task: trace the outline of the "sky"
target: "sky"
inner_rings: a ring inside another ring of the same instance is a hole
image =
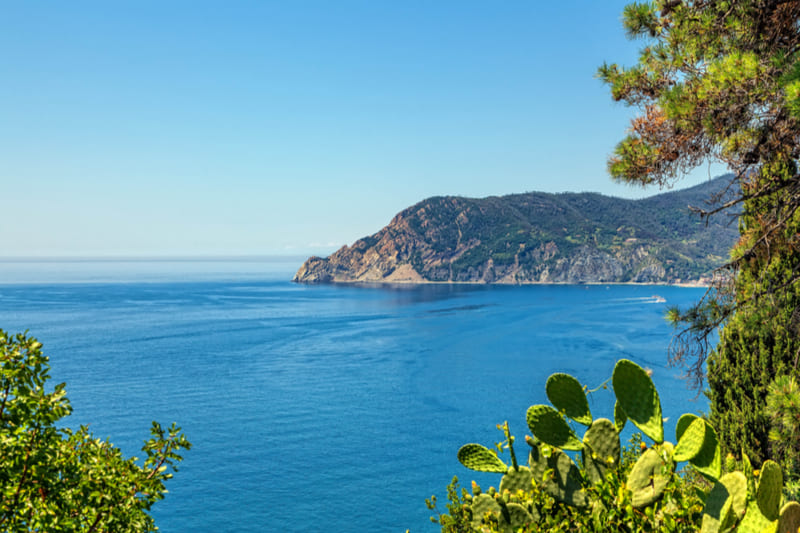
[[[153,1],[0,2],[0,183],[5,197],[0,229],[0,259],[13,257],[275,255],[325,255],[383,227],[401,210],[435,194],[480,197],[534,191],[594,191],[616,196],[639,197],[660,192],[612,183],[606,172],[606,159],[623,135],[635,110],[614,102],[594,73],[604,61],[633,65],[643,43],[626,39],[619,20],[625,1],[565,0],[561,2],[441,0]],[[705,167],[680,183],[688,186],[709,178],[711,171]]]

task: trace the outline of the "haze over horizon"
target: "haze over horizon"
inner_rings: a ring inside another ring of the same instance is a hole
[[[0,39],[5,77],[0,92],[4,128],[0,129],[0,180],[6,195],[1,257],[323,255],[383,227],[399,210],[434,195],[487,196],[526,192],[592,191],[630,198],[656,194],[661,191],[614,184],[605,172],[605,159],[624,134],[633,111],[613,102],[608,91],[593,75],[603,60],[632,66],[642,43],[625,39],[620,21],[624,0],[600,3],[574,1],[543,5],[513,0],[500,5],[475,2],[397,3],[347,1],[334,5],[320,0],[305,2],[172,2],[37,4],[6,4],[0,12]],[[676,186],[688,187],[721,172],[703,168]]]

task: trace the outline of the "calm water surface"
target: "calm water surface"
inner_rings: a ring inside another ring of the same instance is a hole
[[[491,444],[502,439],[494,426],[506,419],[518,437],[526,433],[525,411],[531,404],[547,402],[543,386],[550,373],[564,370],[592,387],[609,378],[616,358],[626,357],[652,370],[671,429],[681,412],[699,412],[706,407],[664,363],[672,329],[663,320],[665,305],[693,303],[704,289],[651,286],[494,286],[438,285],[410,287],[301,286],[288,282],[300,261],[11,262],[0,262],[0,328],[13,332],[29,329],[43,344],[51,359],[53,382],[65,382],[74,410],[68,425],[89,424],[96,436],[108,437],[128,455],[137,455],[153,419],[166,424],[177,420],[194,445],[175,478],[168,483],[169,496],[155,507],[156,522],[165,533],[280,531],[436,531],[423,500],[434,493],[444,500],[444,488],[455,474],[469,487],[469,480],[497,484],[496,477],[472,473],[456,462],[456,450],[467,441]],[[594,394],[590,402],[595,416],[613,416],[613,397],[609,391]]]

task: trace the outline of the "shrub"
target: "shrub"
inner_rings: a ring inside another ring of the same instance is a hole
[[[8,532],[38,531],[45,532],[105,531],[126,532],[148,532],[157,530],[148,512],[154,503],[163,498],[166,491],[163,483],[171,477],[182,457],[178,452],[191,447],[190,443],[174,424],[166,430],[153,421],[150,438],[143,444],[144,461],[138,465],[135,458],[127,458],[107,440],[96,439],[84,425],[75,430],[55,425],[72,412],[63,383],[48,391],[46,385],[49,375],[48,358],[41,353],[41,343],[25,334],[10,335],[0,329],[0,530]]]

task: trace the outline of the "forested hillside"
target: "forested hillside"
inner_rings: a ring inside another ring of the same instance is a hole
[[[326,259],[311,257],[293,279],[300,282],[473,282],[496,283],[559,282],[693,282],[706,277],[724,261],[737,236],[737,224],[730,216],[721,214],[706,222],[690,211],[689,206],[706,207],[705,202],[729,184],[729,178],[721,177],[688,189],[665,193],[639,200],[620,199],[593,193],[528,193],[478,199],[459,197],[432,197],[402,211],[384,229],[339,250]]]

